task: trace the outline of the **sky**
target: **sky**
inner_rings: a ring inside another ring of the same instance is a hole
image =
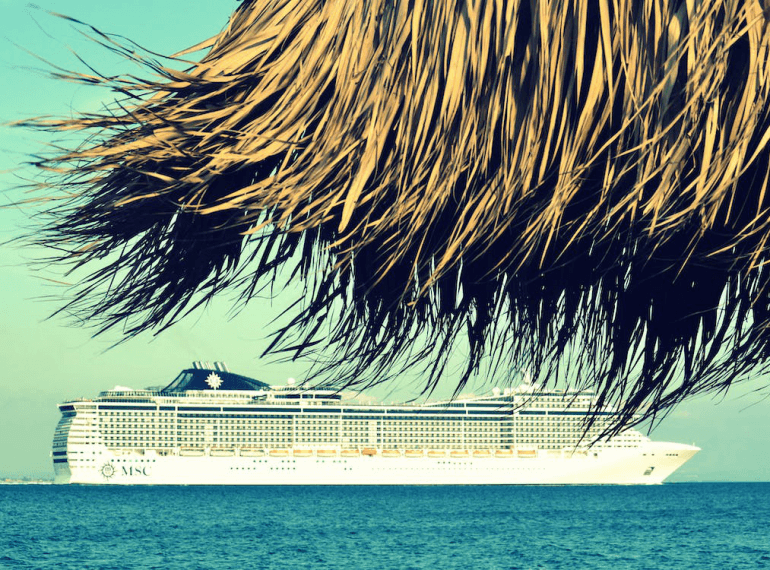
[[[76,326],[61,317],[48,318],[61,304],[65,290],[47,279],[62,279],[61,272],[30,265],[44,253],[12,242],[0,247],[0,478],[30,477],[51,478],[50,444],[59,415],[57,404],[69,398],[91,397],[116,385],[139,387],[165,385],[194,360],[225,361],[232,370],[271,383],[282,383],[289,377],[302,378],[307,364],[273,362],[260,357],[275,319],[291,298],[285,294],[274,301],[257,300],[235,315],[232,311],[232,298],[221,297],[160,335],[144,334],[113,347],[121,338],[119,330],[94,338],[90,329]],[[106,91],[50,79],[40,70],[51,69],[32,54],[67,69],[86,70],[71,53],[72,49],[104,73],[137,71],[80,34],[82,30],[45,12],[60,12],[108,32],[128,37],[152,51],[171,54],[195,44],[219,32],[238,3],[234,0],[213,2],[169,0],[134,0],[120,4],[91,0],[44,0],[36,7],[22,0],[0,0],[0,124],[38,115],[69,115],[78,111],[97,109],[113,97]],[[671,477],[670,481],[770,481],[770,378],[758,376],[732,388],[727,394],[700,396],[675,408],[651,434],[652,439],[696,444],[703,450]],[[30,153],[42,151],[46,141],[41,134],[0,126],[0,205],[22,199],[18,184],[32,173],[22,165]],[[34,227],[31,208],[0,208],[0,243],[9,241]],[[417,395],[415,381],[405,380],[391,386],[377,388],[372,395],[387,401],[407,400]],[[472,388],[477,394],[507,381],[501,378],[478,378]],[[449,396],[454,388],[451,375],[433,397]]]

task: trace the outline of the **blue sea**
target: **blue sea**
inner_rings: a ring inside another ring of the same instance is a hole
[[[770,569],[770,483],[695,483],[642,487],[189,487],[138,487],[22,485],[0,485],[0,568],[149,569],[311,568],[316,569],[441,569],[452,568],[493,569]]]

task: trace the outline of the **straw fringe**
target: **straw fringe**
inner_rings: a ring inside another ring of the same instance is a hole
[[[306,301],[269,349],[295,356],[327,347],[319,372],[349,384],[368,384],[410,366],[425,366],[427,391],[438,381],[459,338],[468,342],[458,390],[489,356],[498,374],[526,365],[542,380],[552,381],[565,362],[574,384],[598,388],[601,402],[623,402],[625,424],[635,410],[651,416],[695,392],[726,388],[740,375],[767,364],[770,352],[767,237],[770,233],[767,197],[770,131],[768,28],[762,5],[755,1],[583,0],[463,0],[452,3],[421,0],[245,0],[202,59],[181,72],[93,30],[92,35],[107,47],[145,64],[157,79],[65,74],[68,79],[107,85],[128,97],[110,111],[68,119],[25,121],[28,127],[92,134],[82,146],[36,163],[48,173],[47,194],[67,197],[46,207],[52,219],[39,242],[52,247],[60,261],[93,268],[66,309],[99,324],[100,331],[125,322],[127,335],[170,324],[188,309],[226,288],[237,288],[247,300],[287,265],[306,283]]]

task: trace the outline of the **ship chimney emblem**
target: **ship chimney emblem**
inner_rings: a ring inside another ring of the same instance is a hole
[[[213,389],[217,389],[222,385],[222,380],[220,376],[213,372],[207,376],[205,380],[208,385]]]

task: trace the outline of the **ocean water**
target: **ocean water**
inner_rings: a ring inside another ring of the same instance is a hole
[[[536,569],[747,569],[770,568],[770,483],[696,483],[641,487],[136,487],[20,485],[0,485],[0,568],[196,569],[265,568],[416,569],[477,568]]]

